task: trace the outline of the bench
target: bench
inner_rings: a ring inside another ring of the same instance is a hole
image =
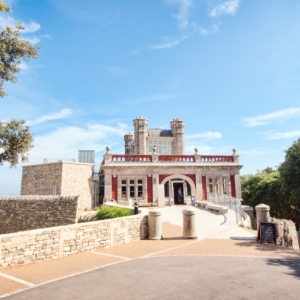
[[[206,208],[207,207],[207,203],[209,202],[200,200],[199,201],[195,201],[195,204],[200,207],[202,208]]]
[[[208,210],[212,210],[222,213],[223,215],[228,213],[228,208],[227,206],[223,206],[219,205],[209,202],[208,202],[206,207]]]

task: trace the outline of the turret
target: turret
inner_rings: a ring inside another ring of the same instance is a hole
[[[174,140],[172,146],[172,154],[176,154],[183,155],[185,151],[185,140],[184,133],[185,123],[182,119],[178,118],[174,119],[170,122],[172,133]]]
[[[126,133],[124,136],[124,140],[125,152],[123,153],[128,154],[130,154],[130,152],[128,148],[130,144],[131,144],[134,139],[134,134],[132,133]]]
[[[139,116],[141,117],[137,117],[133,120],[134,130],[134,143],[135,141],[134,148],[134,154],[147,154],[147,145],[146,140],[148,133],[148,121],[145,117]]]

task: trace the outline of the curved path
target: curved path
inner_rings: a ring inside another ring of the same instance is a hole
[[[163,240],[155,241],[145,240],[80,254],[54,260],[0,270],[0,295],[6,299],[166,299],[285,299],[299,299],[300,289],[300,258],[299,251],[291,250],[281,246],[258,244],[254,239],[256,232],[237,227],[231,213],[225,218],[221,215],[197,209],[198,240],[182,240],[182,210],[185,206],[176,206],[162,209],[163,223]]]

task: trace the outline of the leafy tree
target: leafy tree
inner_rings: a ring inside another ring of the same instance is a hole
[[[20,38],[20,35],[23,29],[20,23],[17,23],[15,28],[9,26],[5,28],[0,28],[0,97],[5,96],[4,85],[3,87],[5,81],[16,83],[17,79],[16,75],[20,70],[19,66],[22,59],[26,61],[32,58],[36,58],[38,55],[38,51],[39,47],[31,44],[27,41]],[[25,120],[16,121],[18,120],[13,120],[4,123],[0,121],[0,164],[6,161],[10,163],[11,167],[17,165],[20,157],[22,162],[28,161],[28,152],[33,146],[33,138],[29,131],[29,127],[25,125]],[[0,12],[9,12],[12,10],[7,6],[6,6],[2,0],[0,0]]]
[[[29,127],[25,125],[25,121],[23,120],[19,121],[15,120],[11,120],[11,121],[7,123],[2,123],[0,120],[0,150],[2,147],[3,151],[0,155],[0,164],[6,161],[9,162],[11,167],[16,166],[19,162],[19,157],[23,163],[28,160],[28,153],[31,148],[33,148],[33,138],[29,131]]]
[[[32,58],[36,58],[38,55],[38,47],[25,40],[20,39],[20,35],[23,29],[20,23],[17,23],[15,29],[9,26],[5,28],[0,28],[0,93],[0,97],[4,97],[5,93],[3,85],[5,80],[6,81],[17,83],[17,78],[15,74],[20,71],[19,65],[22,58],[26,61]],[[8,7],[0,0],[0,11],[7,12],[12,10]]]

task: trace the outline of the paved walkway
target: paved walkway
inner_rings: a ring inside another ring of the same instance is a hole
[[[13,299],[93,299],[97,298],[118,299],[188,299],[192,298],[211,299],[265,299],[270,296],[274,299],[298,299],[300,292],[300,252],[288,249],[280,246],[260,244],[254,240],[256,232],[238,227],[234,224],[231,213],[226,220],[220,215],[197,209],[198,240],[182,240],[182,220],[182,210],[185,206],[176,206],[163,209],[163,240],[156,241],[144,240],[49,261],[4,269],[0,269],[0,298]]]

